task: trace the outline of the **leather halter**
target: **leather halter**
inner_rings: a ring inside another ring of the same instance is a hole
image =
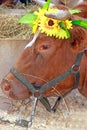
[[[70,69],[59,76],[50,81],[43,85],[38,88],[33,85],[22,75],[13,67],[14,68],[11,68],[10,72],[19,80],[27,87],[34,97],[34,103],[32,109],[31,115],[30,116],[30,120],[27,121],[22,119],[22,120],[15,121],[17,122],[14,124],[19,125],[24,127],[25,126],[27,127],[32,125],[32,121],[34,117],[36,107],[38,98],[40,101],[45,107],[49,112],[55,112],[58,105],[61,99],[61,97],[59,96],[56,101],[53,107],[51,108],[49,101],[47,98],[48,97],[43,97],[42,95],[46,89],[47,90],[49,88],[50,88],[61,81],[65,78],[69,76],[70,74],[74,74],[75,76],[75,84],[73,88],[63,95],[62,96],[62,97],[67,96],[65,95],[74,89],[74,88],[78,87],[80,75],[79,70],[80,72],[80,64],[83,54],[84,53],[87,57],[87,47],[85,50],[77,55],[75,63],[74,63]]]
[[[69,76],[71,74],[75,74],[75,84],[73,88],[77,87],[79,82],[79,76],[80,64],[83,54],[83,52],[82,52],[78,54],[75,62],[72,66],[68,71],[53,79],[45,84],[39,87],[41,88],[38,89],[27,80],[26,81],[25,77],[20,74],[15,68],[11,68],[10,72],[19,80],[30,90],[28,91],[32,91],[30,92],[35,96],[39,98],[42,94],[43,92],[49,88],[50,88],[61,81],[65,78]]]

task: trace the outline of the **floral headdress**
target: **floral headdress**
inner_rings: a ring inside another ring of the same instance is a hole
[[[45,33],[48,36],[55,36],[57,38],[62,39],[66,38],[64,39],[70,38],[70,34],[69,30],[73,28],[72,24],[73,26],[73,24],[81,26],[85,28],[87,28],[87,22],[82,20],[73,20],[73,21],[66,19],[63,20],[62,18],[62,20],[60,19],[57,20],[53,18],[47,18],[49,17],[45,16],[46,12],[48,14],[53,13],[54,13],[54,14],[59,12],[57,11],[61,11],[60,10],[52,8],[50,8],[50,0],[47,0],[47,1],[41,10],[41,8],[38,9],[38,11],[36,11],[33,13],[27,14],[21,18],[19,22],[21,23],[25,23],[32,27],[32,33],[34,33],[34,35],[37,31],[39,29],[41,33]],[[71,14],[78,13],[81,11],[79,10],[69,10],[70,15]]]

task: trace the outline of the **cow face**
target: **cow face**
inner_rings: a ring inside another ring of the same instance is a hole
[[[44,84],[52,79],[66,71],[71,67],[75,60],[77,53],[83,50],[87,47],[87,43],[86,40],[87,34],[85,30],[80,28],[81,27],[77,27],[77,30],[76,28],[72,31],[71,32],[71,38],[66,40],[60,40],[54,37],[48,37],[44,34],[39,34],[39,35],[33,46],[29,47],[26,48],[21,55],[14,66],[18,72],[19,72],[31,83],[36,86],[40,86]],[[8,73],[1,83],[1,87],[4,93],[8,96],[15,99],[23,99],[27,98],[32,95],[31,94],[27,88],[16,78],[15,78],[13,74],[9,73]],[[71,75],[59,84],[54,88],[61,93],[63,93],[73,87],[74,83],[74,77],[75,76]],[[52,89],[44,93],[45,97],[46,96],[56,95],[53,89]],[[66,90],[63,89],[66,88]],[[59,87],[59,91],[58,89]]]
[[[15,69],[21,74],[32,84],[37,87],[42,85],[56,77],[65,72],[74,64],[77,54],[87,48],[87,30],[79,26],[73,25],[73,29],[69,29],[71,37],[67,39],[60,39],[53,36],[51,37],[43,33],[39,33],[39,34],[34,43],[31,47],[26,47],[21,55],[18,59],[14,66]],[[24,85],[10,72],[9,72],[5,77],[1,83],[1,87],[4,93],[8,96],[14,99],[19,99],[17,100],[29,98],[31,95],[31,93],[28,88]],[[68,91],[74,86],[75,78],[73,74],[71,75],[58,84],[57,84],[43,93],[43,96],[55,96],[62,95]],[[72,19],[80,19],[80,17],[74,16],[73,15]],[[83,76],[80,80],[81,84],[84,81]],[[84,65],[84,60],[82,60],[81,67]],[[82,74],[84,70],[81,69],[81,72]]]

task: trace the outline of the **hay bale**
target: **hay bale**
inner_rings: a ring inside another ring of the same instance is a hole
[[[18,21],[20,19],[16,17],[11,15],[12,16],[5,15],[7,16],[0,16],[0,38],[3,39],[3,38],[6,39],[6,38],[13,39],[29,39],[29,35],[31,34],[31,28],[27,25],[23,24],[19,24]]]
[[[32,4],[27,6],[26,7],[22,5],[18,6],[16,6],[12,9],[5,6],[6,7],[2,6],[0,8],[0,39],[8,39],[6,38],[13,39],[29,39],[29,37],[31,33],[31,28],[27,25],[23,24],[19,24],[18,21],[21,17],[27,13],[30,13],[35,11],[40,7],[36,5],[32,5]]]

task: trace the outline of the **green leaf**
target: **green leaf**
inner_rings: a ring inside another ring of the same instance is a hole
[[[59,25],[61,28],[62,29],[66,32],[67,38],[71,38],[69,37],[71,36],[69,31],[68,30],[65,26],[63,22],[60,22]]]
[[[78,25],[82,27],[87,28],[87,21],[81,20],[74,20],[73,19],[72,24]]]
[[[77,9],[76,9],[74,10],[69,10],[70,14],[74,14],[79,13],[82,11]]]
[[[33,23],[36,21],[37,17],[37,15],[30,13],[31,14],[27,14],[22,17],[19,21],[19,23],[28,24],[29,24],[29,26],[33,27]]]
[[[48,1],[44,4],[43,9],[48,10],[50,5],[51,0],[46,0]]]

